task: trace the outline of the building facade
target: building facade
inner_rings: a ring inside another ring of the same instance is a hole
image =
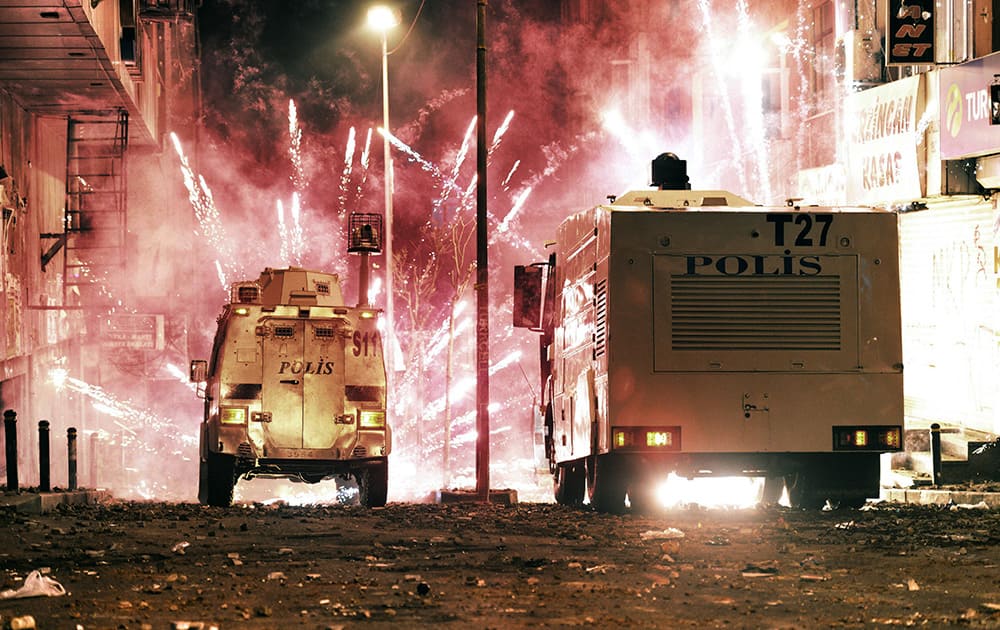
[[[997,0],[908,0],[904,3],[874,0],[851,3],[817,0],[730,3],[702,0],[683,9],[684,29],[667,20],[659,3],[630,0],[650,17],[630,26],[655,40],[670,23],[672,33],[692,31],[685,63],[642,63],[642,47],[627,48],[628,68],[647,68],[649,73],[630,73],[619,98],[629,102],[635,126],[653,129],[690,124],[682,143],[661,147],[687,158],[693,187],[720,187],[765,204],[857,204],[883,207],[899,213],[906,409],[908,427],[919,429],[937,421],[963,443],[992,439],[1000,434],[1000,240],[1000,80],[1000,39]],[[597,21],[609,19],[604,2],[564,0],[564,20]],[[684,102],[667,109],[651,95],[666,91]]]
[[[150,281],[149,259],[165,252],[155,226],[165,222],[190,222],[187,200],[165,182],[178,180],[167,134],[172,129],[193,129],[198,116],[196,2],[181,0],[53,0],[0,5],[0,194],[3,216],[0,286],[0,405],[16,412],[21,485],[37,482],[38,420],[50,421],[53,462],[65,463],[67,429],[77,428],[80,485],[112,487],[123,482],[142,448],[136,434],[146,428],[134,419],[147,400],[158,395],[149,389],[170,352],[186,354],[184,319],[163,305],[177,296],[176,287]],[[65,485],[68,474],[62,465],[52,471],[53,485]]]

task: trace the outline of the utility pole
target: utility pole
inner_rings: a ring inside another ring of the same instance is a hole
[[[476,474],[476,487],[479,500],[489,502],[490,473],[489,370],[489,301],[488,278],[487,197],[487,132],[486,125],[486,50],[485,25],[487,0],[477,0],[478,7],[477,16],[477,247],[476,292],[477,297],[476,338],[477,387],[476,394],[477,417]]]

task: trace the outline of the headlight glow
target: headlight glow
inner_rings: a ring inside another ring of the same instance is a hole
[[[223,424],[229,424],[233,425],[246,424],[247,415],[247,411],[245,407],[220,407],[220,422]]]
[[[360,428],[376,429],[385,428],[385,411],[368,411],[362,410],[360,413],[360,420],[359,424]]]

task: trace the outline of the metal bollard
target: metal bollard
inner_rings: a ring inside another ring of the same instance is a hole
[[[77,430],[71,426],[67,431],[68,475],[68,488],[71,492],[77,489]]]
[[[19,492],[18,469],[18,458],[16,418],[16,412],[9,409],[3,412],[4,419],[5,439],[5,450],[7,473],[6,490],[12,492]]]
[[[47,492],[51,491],[50,463],[50,423],[46,420],[42,420],[38,422],[39,442],[39,490],[43,492]]]
[[[942,484],[941,443],[941,435],[940,426],[937,422],[930,425],[930,437],[932,465],[932,484],[937,485]]]
[[[90,437],[89,462],[89,482],[91,488],[99,488],[98,475],[98,452],[98,435],[97,431],[92,432]]]

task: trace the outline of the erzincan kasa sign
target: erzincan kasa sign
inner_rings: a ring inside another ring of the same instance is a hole
[[[924,146],[923,137],[926,130],[918,127],[919,115],[923,112],[922,75],[917,75],[847,96],[845,105],[848,143],[847,203],[862,205],[877,205],[899,200],[919,198],[923,196],[920,175],[922,156],[918,149]]]

